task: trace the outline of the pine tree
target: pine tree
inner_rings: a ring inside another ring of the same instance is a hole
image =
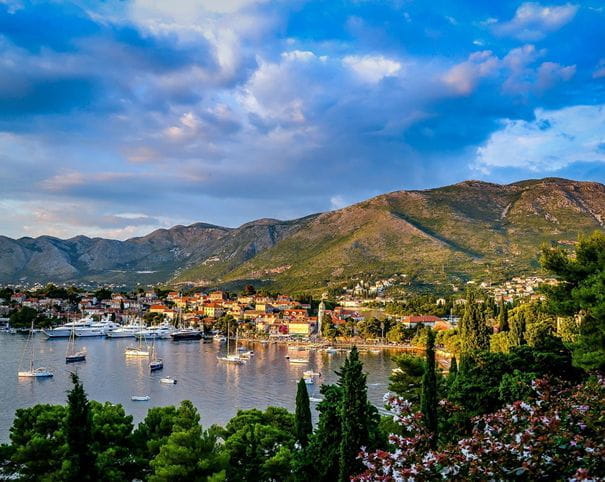
[[[499,315],[498,319],[499,323],[499,332],[504,332],[509,330],[508,315],[508,310],[507,306],[504,302],[503,298],[500,299]]]
[[[311,415],[310,404],[308,393],[305,381],[301,379],[298,384],[296,399],[295,425],[296,437],[301,447],[306,447],[308,444],[309,436],[313,430]]]
[[[470,289],[467,293],[467,301],[464,314],[459,327],[461,342],[461,351],[463,355],[468,355],[477,351],[489,350],[489,329],[485,321],[484,314],[476,302],[475,295]]]
[[[90,405],[83,387],[76,373],[71,373],[73,388],[68,394],[68,401],[67,414],[65,422],[65,433],[67,449],[67,455],[63,465],[63,472],[62,479],[66,481],[97,481],[96,458],[92,449],[93,440],[92,431],[92,419]]]
[[[425,371],[422,380],[421,409],[424,416],[425,425],[432,435],[431,442],[432,447],[436,449],[438,433],[437,404],[438,406],[437,388],[437,384],[435,368],[435,334],[433,330],[429,329],[427,334]]]
[[[359,358],[357,348],[353,347],[339,374],[342,391],[342,401],[340,409],[340,414],[342,430],[342,437],[339,448],[339,480],[343,482],[349,480],[350,476],[362,472],[363,467],[357,458],[362,446],[368,446],[370,439],[370,435],[372,420],[368,405],[367,395],[366,376],[363,372],[363,366]]]

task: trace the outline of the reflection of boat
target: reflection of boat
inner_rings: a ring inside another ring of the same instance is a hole
[[[229,336],[227,336],[226,355],[222,356],[217,356],[217,360],[223,362],[233,364],[240,365],[245,363],[245,359],[241,356],[237,354],[232,355],[229,353],[230,341]],[[236,353],[237,349],[238,332],[236,329]],[[227,335],[229,335],[229,322],[227,324]]]
[[[73,327],[72,332],[69,339],[68,344],[66,355],[66,363],[73,363],[77,362],[86,361],[86,350],[76,351],[75,340],[75,327]]]
[[[46,378],[51,377],[54,375],[50,369],[42,367],[34,368],[35,362],[35,345],[33,337],[34,337],[34,325],[32,319],[30,332],[25,346],[24,355],[28,345],[27,344],[31,347],[30,356],[29,370],[18,371],[18,377],[42,378]]]
[[[171,377],[164,377],[160,379],[160,383],[167,384],[176,384],[177,382],[177,380]]]
[[[148,395],[143,395],[145,396],[132,396],[131,399],[133,401],[148,401],[152,398]]]

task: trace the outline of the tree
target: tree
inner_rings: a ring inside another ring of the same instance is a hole
[[[470,290],[467,293],[467,301],[464,314],[460,322],[459,329],[461,340],[461,354],[466,355],[476,351],[489,350],[489,330],[486,324],[483,312],[479,307],[476,301],[474,292]]]
[[[190,401],[184,400],[177,411],[176,417],[172,432],[158,454],[150,463],[154,473],[148,478],[152,482],[179,481],[183,480],[192,481],[216,481],[224,479],[228,457],[218,449],[218,432],[214,430],[204,431],[199,423],[200,418],[197,410]]]
[[[422,384],[422,378],[425,371],[425,360],[416,355],[405,353],[392,358],[396,365],[389,378],[390,382],[388,390],[392,391],[408,400],[419,407]]]
[[[93,451],[93,436],[91,407],[77,373],[71,373],[73,388],[68,394],[67,413],[65,423],[66,454],[62,468],[64,480],[77,482],[82,481],[94,481],[98,480],[95,455]]]
[[[230,460],[227,475],[228,480],[248,481],[263,480],[288,480],[292,475],[292,454],[296,440],[296,421],[294,416],[285,409],[278,407],[269,407],[265,412],[255,409],[238,411],[237,415],[230,420],[222,431],[222,436],[225,441],[225,448]]]
[[[298,384],[297,390],[296,401],[295,428],[297,440],[302,447],[306,447],[308,444],[308,439],[313,430],[309,397],[305,381],[301,379]]]
[[[458,369],[457,360],[455,356],[451,358],[450,366],[448,376],[448,380],[450,384],[454,381],[458,373]]]
[[[427,429],[432,433],[431,444],[433,448],[437,446],[438,428],[437,410],[438,404],[436,371],[435,357],[435,349],[434,345],[435,339],[435,333],[429,328],[427,335],[426,354],[425,371],[422,380],[421,409]]]
[[[501,297],[499,306],[498,321],[499,332],[505,332],[509,330],[508,317],[508,308],[504,301],[503,297]]]
[[[249,296],[256,294],[256,290],[253,285],[249,284],[248,284],[244,286],[243,293],[244,295]]]
[[[320,389],[322,401],[318,403],[317,408],[319,415],[316,431],[311,436],[306,452],[307,456],[300,475],[301,480],[312,480],[320,482],[331,482],[337,480],[339,472],[339,446],[342,436],[341,414],[342,388],[337,385],[322,385]]]
[[[6,480],[21,480],[28,481],[49,480],[60,480],[61,463],[65,455],[65,436],[63,427],[66,411],[65,406],[55,405],[39,404],[32,407],[17,410],[10,432],[10,444],[1,446],[0,479],[5,480],[2,476],[6,475]]]
[[[588,370],[597,369],[605,371],[605,233],[597,231],[591,235],[580,239],[573,256],[569,254],[561,248],[543,247],[542,251],[541,262],[545,269],[560,279],[560,284],[544,289],[548,296],[550,310],[557,315],[577,316],[580,320],[580,333],[576,342],[573,346],[574,364]]]
[[[363,372],[363,366],[359,358],[357,349],[354,345],[342,368],[338,374],[340,379],[339,383],[342,388],[342,400],[340,406],[340,414],[342,433],[339,448],[339,480],[346,481],[361,470],[361,466],[357,458],[362,446],[367,447],[372,443],[371,434],[376,431],[378,424],[376,412],[372,413],[367,400],[367,393],[366,376]]]
[[[133,452],[133,427],[131,415],[126,415],[123,406],[110,403],[101,403],[91,400],[90,405],[92,417],[92,437],[93,441],[92,448],[95,455],[99,480],[108,481],[115,481],[132,480],[136,474],[135,458]]]
[[[149,409],[145,418],[138,426],[133,435],[134,451],[137,461],[139,473],[139,478],[144,479],[151,471],[150,462],[158,455],[162,446],[165,445],[168,438],[171,434],[177,417],[177,408],[173,406],[167,406],[165,407],[153,407]]]
[[[23,306],[19,310],[12,313],[9,317],[9,321],[12,327],[30,327],[33,320],[35,320],[38,318],[39,314],[37,310],[31,307]]]

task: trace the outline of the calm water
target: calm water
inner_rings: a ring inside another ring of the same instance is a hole
[[[7,441],[15,409],[41,403],[64,404],[69,386],[69,370],[77,370],[91,399],[122,404],[127,412],[133,415],[135,424],[142,420],[150,406],[178,405],[184,399],[190,399],[200,411],[203,425],[224,424],[240,409],[256,408],[263,409],[270,405],[281,406],[293,410],[295,406],[296,385],[305,370],[312,369],[323,374],[319,382],[308,387],[310,396],[319,398],[319,384],[334,382],[337,378],[333,371],[340,367],[346,355],[342,353],[330,355],[324,352],[288,350],[284,344],[250,344],[249,348],[255,350],[255,356],[243,366],[237,366],[217,362],[216,354],[225,350],[225,344],[214,343],[157,341],[158,354],[164,359],[164,369],[150,375],[146,359],[126,359],[122,353],[135,339],[112,339],[92,338],[78,339],[78,348],[86,347],[88,354],[86,362],[68,365],[64,362],[67,344],[67,339],[47,340],[43,333],[35,336],[37,366],[51,367],[56,375],[49,379],[18,379],[17,374],[27,338],[23,335],[0,334],[0,441]],[[388,377],[393,366],[391,359],[393,353],[383,352],[379,354],[361,354],[368,377],[368,392],[371,400],[380,406],[388,384]],[[309,358],[309,363],[305,365],[292,364],[284,357],[288,354],[294,358]],[[176,385],[160,384],[159,379],[170,375],[179,381]],[[132,402],[131,395],[151,395],[149,402]]]

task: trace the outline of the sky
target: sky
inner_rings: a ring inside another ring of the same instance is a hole
[[[51,235],[65,238],[81,234],[122,239],[145,234],[159,227],[204,222],[234,227],[260,217],[288,219],[337,208],[389,191],[438,187],[471,178],[500,183],[551,176],[605,182],[605,4],[600,0],[569,2],[370,0],[108,0],[52,1],[0,0],[0,234],[12,237]]]

